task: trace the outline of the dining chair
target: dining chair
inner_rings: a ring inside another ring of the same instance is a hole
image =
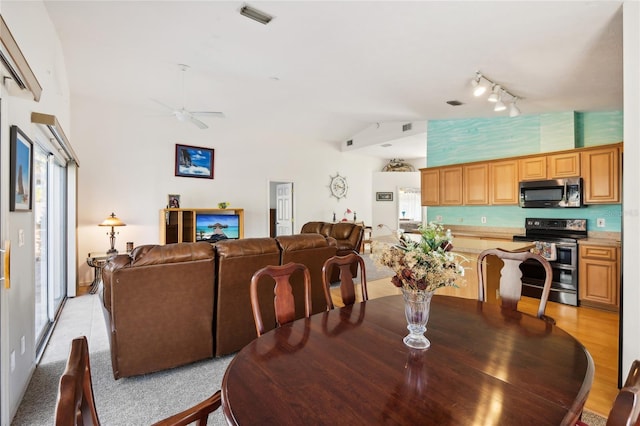
[[[326,260],[322,268],[322,276],[323,284],[327,306],[327,310],[334,309],[334,304],[331,295],[331,277],[333,268],[339,268],[340,272],[340,292],[343,305],[346,306],[355,303],[356,297],[355,287],[353,279],[352,268],[353,263],[359,265],[362,297],[362,301],[368,300],[367,284],[366,279],[365,262],[361,256],[354,252],[343,256],[334,256]]]
[[[522,273],[519,267],[522,262],[531,259],[537,261],[544,267],[545,273],[545,278],[543,288],[537,313],[537,317],[551,323],[555,323],[554,319],[545,315],[546,306],[550,291],[553,274],[552,269],[548,261],[544,257],[527,251],[513,252],[498,248],[485,250],[479,254],[477,262],[478,286],[478,300],[482,301],[486,301],[486,283],[485,285],[486,274],[485,269],[486,257],[491,255],[495,256],[503,261],[504,265],[501,269],[501,273],[499,285],[499,293],[502,307],[516,311],[522,294]]]
[[[297,271],[301,271],[304,276],[304,293],[305,317],[309,317],[311,312],[311,282],[309,270],[304,264],[298,263],[290,262],[284,265],[278,266],[270,265],[262,268],[253,274],[250,286],[250,297],[252,309],[258,337],[262,335],[265,331],[259,300],[258,291],[258,284],[263,276],[270,276],[275,281],[274,292],[274,305],[276,326],[280,326],[287,323],[292,322],[295,318],[295,301],[290,280],[291,275]]]
[[[85,336],[73,339],[65,370],[60,378],[59,387],[55,411],[55,426],[91,425],[96,426],[100,425],[93,392],[91,374],[88,344]],[[153,426],[185,426],[195,422],[199,426],[203,426],[207,424],[208,415],[221,406],[221,394],[218,390],[211,397],[188,409],[158,422]]]
[[[640,360],[635,360],[632,364],[623,388],[619,392],[615,399],[607,420],[606,426],[636,426],[640,425]]]

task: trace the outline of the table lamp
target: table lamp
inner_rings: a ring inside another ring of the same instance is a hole
[[[106,233],[109,235],[110,244],[110,248],[107,252],[108,255],[117,254],[117,250],[114,248],[116,231],[114,231],[114,227],[119,226],[126,226],[126,224],[124,223],[112,213],[109,217],[106,218],[103,222],[98,225],[101,226],[111,226],[111,231]]]

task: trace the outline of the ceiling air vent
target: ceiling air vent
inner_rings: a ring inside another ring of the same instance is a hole
[[[402,131],[404,132],[408,131],[412,129],[412,123],[408,123],[403,125],[402,126]]]
[[[346,141],[346,146],[352,146],[353,144],[353,140],[350,140]]]
[[[452,106],[459,106],[463,105],[463,103],[457,100],[449,100],[451,101],[447,101],[446,103]]]

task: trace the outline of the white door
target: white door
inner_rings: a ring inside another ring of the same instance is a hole
[[[276,185],[276,236],[285,235],[293,235],[292,199],[292,191],[293,183],[284,183]]]

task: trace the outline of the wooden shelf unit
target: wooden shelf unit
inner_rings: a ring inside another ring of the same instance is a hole
[[[201,214],[239,215],[239,238],[244,238],[244,209],[193,209],[169,208],[160,210],[160,244],[168,244],[184,242],[196,242],[196,215]]]

